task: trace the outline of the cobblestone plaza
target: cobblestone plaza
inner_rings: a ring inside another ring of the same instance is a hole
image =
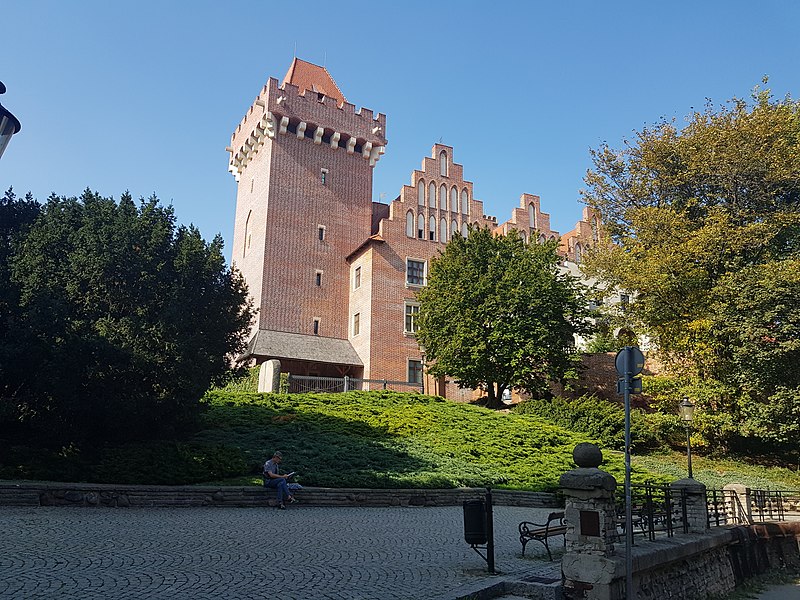
[[[462,507],[410,508],[293,507],[289,510],[226,508],[181,508],[123,509],[44,507],[4,507],[0,512],[0,597],[18,599],[41,598],[137,598],[207,598],[454,599],[491,585],[498,578],[487,575],[484,561],[463,542]],[[543,548],[530,548],[532,556],[521,558],[516,526],[519,521],[545,519],[549,509],[495,506],[496,568],[505,575],[560,577],[558,562],[547,563]]]

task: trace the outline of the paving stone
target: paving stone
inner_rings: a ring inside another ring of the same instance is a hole
[[[485,562],[463,542],[463,519],[461,507],[399,507],[395,508],[293,507],[284,512],[269,508],[161,508],[49,507],[4,507],[0,513],[0,597],[9,599],[48,598],[78,599],[105,598],[280,598],[292,599],[337,598],[380,599],[459,598],[463,591],[493,580],[485,571]],[[516,525],[520,520],[540,520],[550,510],[499,506],[495,510],[496,567],[506,575],[558,570],[557,563],[542,561],[542,555],[521,557]]]

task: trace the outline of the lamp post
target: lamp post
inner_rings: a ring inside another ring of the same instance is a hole
[[[0,104],[0,158],[11,140],[11,137],[20,131],[21,125],[19,121],[13,114]],[[0,81],[0,95],[6,92],[5,86]]]
[[[679,406],[680,415],[685,425],[687,434],[687,448],[688,470],[688,478],[693,479],[690,435],[691,431],[691,425],[695,408],[695,404],[690,401],[688,397],[684,397]]]

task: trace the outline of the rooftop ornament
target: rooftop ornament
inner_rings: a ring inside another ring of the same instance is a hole
[[[0,104],[0,158],[2,156],[11,139],[11,137],[20,131],[21,125],[19,121],[13,114]],[[0,81],[0,94],[6,93],[6,86]]]

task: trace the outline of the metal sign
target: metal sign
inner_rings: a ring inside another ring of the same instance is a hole
[[[615,364],[618,375],[624,377],[629,373],[631,377],[642,373],[644,366],[645,359],[643,354],[639,348],[634,346],[626,346],[617,353],[615,360]]]

